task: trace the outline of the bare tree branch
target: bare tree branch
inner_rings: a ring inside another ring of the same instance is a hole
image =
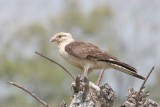
[[[85,75],[84,77],[77,76],[76,81],[75,80],[72,84],[73,94],[72,100],[69,107],[113,107],[114,102],[116,98],[115,96],[115,92],[113,90],[108,84],[104,84],[104,85],[100,87],[96,85],[90,81],[88,79]]]
[[[71,73],[65,68],[60,64],[53,60],[37,52],[34,52],[44,58],[49,60],[50,61],[54,63],[60,67],[70,75],[75,82],[75,79]]]
[[[154,69],[154,65],[145,79],[141,87],[140,88],[140,89],[137,94],[137,97],[138,99],[141,92],[144,88],[144,86],[150,75]]]
[[[63,100],[60,105],[60,107],[67,107],[67,105],[65,101]]]
[[[149,98],[148,99],[149,93],[149,92],[144,90],[143,88],[139,95],[139,98],[136,97],[138,93],[137,91],[136,91],[132,88],[131,87],[128,91],[128,94],[127,99],[123,105],[119,107],[159,107],[157,103],[156,102]]]
[[[25,88],[13,82],[5,82],[7,83],[14,86],[19,88],[26,92],[34,98],[39,102],[46,107],[52,107],[50,106],[44,101],[37,96],[36,95],[35,93],[31,92]]]
[[[103,76],[105,69],[102,69],[97,80],[96,85],[99,86]]]
[[[152,68],[147,76],[144,81],[139,90],[140,91],[136,91],[132,88],[128,90],[128,94],[127,99],[123,105],[120,107],[158,107],[158,104],[154,101],[146,97],[150,96],[149,95],[149,92],[147,91],[145,92],[144,88],[145,88],[144,86],[150,75],[154,69],[154,67],[152,67]]]

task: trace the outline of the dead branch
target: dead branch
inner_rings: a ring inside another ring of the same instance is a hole
[[[150,75],[154,69],[154,65],[145,79],[141,87],[140,88],[139,92],[137,94],[137,100],[139,97],[140,93],[144,88],[144,86]]]
[[[60,67],[70,75],[75,82],[75,79],[71,73],[65,68],[60,64],[53,60],[37,52],[35,52],[35,53],[48,60],[54,63]]]
[[[76,81],[72,83],[73,95],[72,101],[71,102],[70,107],[112,107],[115,100],[115,96],[114,92],[111,87],[107,84],[105,84],[101,87],[100,87],[96,85],[90,81],[89,81],[87,77],[83,77],[83,78],[79,76],[76,79]]]
[[[13,82],[5,82],[7,83],[14,86],[19,88],[26,92],[34,98],[39,102],[46,107],[50,107],[47,103],[38,97],[35,93],[31,92],[27,89]]]
[[[105,69],[102,69],[98,77],[98,79],[96,83],[97,86],[99,86],[103,76]]]
[[[132,88],[128,90],[128,94],[127,99],[123,105],[120,107],[159,107],[157,103],[154,101],[146,97],[150,96],[149,95],[149,92],[145,92],[144,89],[142,89],[139,95],[139,97],[137,100],[137,96],[138,92],[136,90],[135,92],[133,88]]]
[[[150,96],[149,95],[149,94],[148,90],[146,93],[144,90],[145,87],[144,86],[150,75],[154,69],[154,67],[152,67],[152,68],[147,76],[144,81],[140,88],[141,89],[137,92],[136,90],[135,92],[133,88],[132,88],[128,90],[127,102],[126,100],[122,107],[158,107],[158,104],[154,101],[146,97]]]
[[[63,100],[60,105],[60,107],[67,107],[67,105],[65,101]]]

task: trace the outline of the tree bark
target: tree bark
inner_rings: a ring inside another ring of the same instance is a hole
[[[137,97],[138,92],[136,90],[135,92],[133,88],[132,88],[128,90],[128,95],[127,99],[123,105],[120,107],[158,107],[158,104],[154,101],[146,97],[150,96],[149,95],[149,92],[145,92],[144,89],[141,91],[138,98]]]
[[[107,84],[104,84],[104,85],[100,87],[96,85],[90,81],[89,81],[87,77],[81,78],[79,75],[76,79],[76,80],[73,84],[72,82],[73,96],[70,106],[71,107],[113,107],[114,102],[116,97],[115,98],[115,94],[111,87]]]

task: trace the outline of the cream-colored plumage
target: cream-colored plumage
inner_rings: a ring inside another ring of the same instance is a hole
[[[98,66],[94,64],[96,64],[95,61],[89,61],[85,59],[79,59],[69,54],[65,51],[65,46],[74,41],[70,33],[66,33],[63,32],[59,33],[58,33],[54,35],[51,39],[52,42],[57,42],[57,44],[59,51],[60,54],[63,58],[64,59],[71,64],[81,69],[82,70],[86,70],[84,69],[92,70],[94,68],[94,69],[97,68],[102,68],[100,67],[96,67]],[[59,35],[65,35],[63,34],[67,35],[67,37],[63,37],[63,40],[60,39],[62,38],[57,36]],[[100,62],[103,63],[99,65],[101,66],[102,64],[104,69],[106,64],[105,62],[104,62]],[[92,68],[92,69],[88,69],[90,68]]]
[[[91,71],[95,69],[104,69],[111,68],[116,69],[123,72],[141,79],[143,79],[145,78],[141,76],[136,73],[136,69],[133,67],[120,61],[115,57],[114,57],[106,52],[101,50],[97,47],[89,43],[74,41],[71,34],[70,33],[60,32],[61,33],[57,33],[51,38],[51,42],[56,42],[59,50],[60,55],[68,62],[73,65],[81,69],[82,70],[84,70],[86,76],[88,71]]]

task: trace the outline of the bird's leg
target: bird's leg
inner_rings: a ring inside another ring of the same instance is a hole
[[[105,69],[102,69],[99,75],[97,80],[96,85],[99,86],[103,76]]]
[[[89,66],[88,66],[86,67],[85,67],[83,76],[85,77],[89,76],[88,75]]]

